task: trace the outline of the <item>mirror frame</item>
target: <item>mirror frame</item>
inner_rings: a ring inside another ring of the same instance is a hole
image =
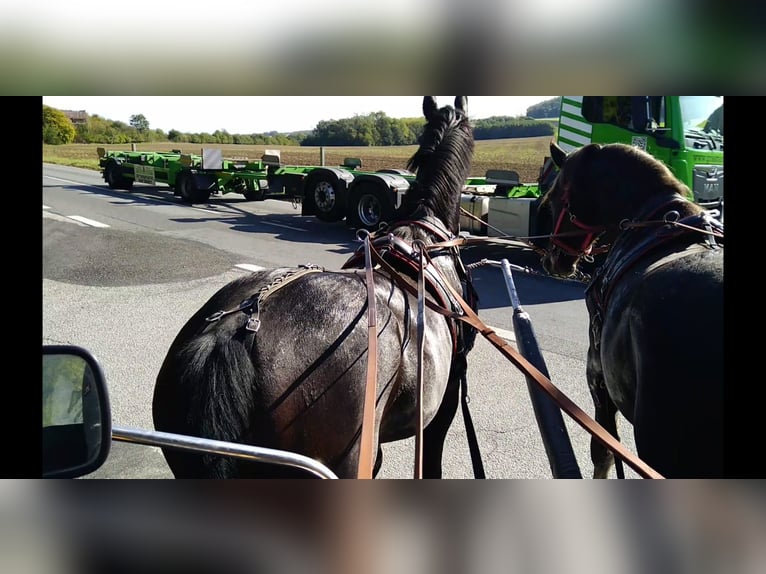
[[[43,345],[43,356],[50,355],[67,355],[81,357],[91,370],[93,377],[93,383],[97,390],[101,417],[101,443],[98,455],[92,460],[82,465],[54,470],[42,473],[42,478],[76,478],[91,473],[103,465],[109,454],[112,440],[112,427],[111,410],[106,382],[103,370],[100,364],[93,354],[83,347],[71,345]]]

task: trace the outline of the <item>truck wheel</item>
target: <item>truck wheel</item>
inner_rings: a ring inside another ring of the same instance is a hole
[[[330,172],[324,172],[326,173],[310,174],[304,188],[304,193],[309,195],[315,207],[315,214],[318,219],[328,222],[334,222],[343,219],[343,193],[340,180],[336,175]]]
[[[348,222],[351,227],[358,228],[362,228],[372,231],[377,230],[382,222],[386,222],[390,220],[394,213],[394,206],[392,201],[385,190],[377,186],[366,183],[359,186],[355,191],[348,215]]]
[[[179,174],[176,184],[179,194],[184,202],[192,204],[206,202],[210,196],[210,191],[198,189],[196,186],[193,175],[187,172],[185,173]]]

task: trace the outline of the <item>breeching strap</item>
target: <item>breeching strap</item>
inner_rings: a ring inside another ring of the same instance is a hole
[[[368,296],[368,350],[367,381],[365,395],[357,476],[358,479],[372,479],[374,442],[375,410],[377,387],[377,319],[373,268],[370,247],[370,239],[369,234],[365,239],[365,267]]]

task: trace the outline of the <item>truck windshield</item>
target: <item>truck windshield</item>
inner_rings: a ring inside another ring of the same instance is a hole
[[[701,133],[707,135],[723,136],[723,108],[724,98],[721,96],[680,96],[680,103],[684,129],[687,137],[696,135]]]

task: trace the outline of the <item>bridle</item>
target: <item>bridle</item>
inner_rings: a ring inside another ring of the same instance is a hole
[[[563,189],[562,199],[563,207],[555,223],[551,237],[551,242],[557,249],[570,256],[587,258],[596,253],[601,253],[607,251],[609,247],[594,248],[600,237],[610,227],[602,225],[595,226],[584,223],[572,212],[570,201],[570,185],[562,185]],[[580,244],[574,248],[559,240],[560,237],[567,237],[575,235],[584,235]],[[581,231],[561,232],[562,224],[568,219],[572,225]]]

